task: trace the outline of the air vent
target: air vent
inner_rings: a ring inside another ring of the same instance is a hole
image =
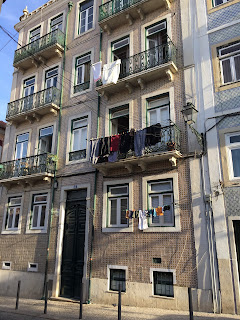
[[[38,263],[33,263],[29,262],[28,265],[28,271],[35,272],[39,271],[38,270]]]
[[[7,261],[3,261],[2,268],[4,270],[11,270],[11,262]]]
[[[153,263],[160,264],[161,262],[161,258],[153,258]]]

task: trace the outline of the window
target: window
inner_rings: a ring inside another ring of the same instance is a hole
[[[60,14],[60,15],[52,19],[51,18],[50,29],[52,31],[59,29],[62,31],[63,23],[63,14]]]
[[[46,153],[51,153],[52,151],[52,146],[53,130],[53,126],[48,127],[44,128],[43,128],[39,130],[39,146],[38,148],[39,152],[38,152],[39,154]]]
[[[22,111],[27,111],[32,109],[33,103],[33,98],[35,82],[35,76],[24,81],[23,88],[23,97],[24,97],[22,105]]]
[[[230,179],[239,178],[240,176],[240,132],[236,132],[238,133],[234,133],[226,135],[226,144],[228,152],[229,171]]]
[[[213,0],[213,5],[214,7],[228,2],[229,1],[231,0]]]
[[[121,60],[120,73],[120,78],[122,74],[124,76],[129,73],[129,36],[119,40],[118,40],[112,43],[112,61],[115,61],[119,59]]]
[[[23,133],[25,134],[18,135],[16,139],[16,146],[15,157],[16,161],[18,159],[26,158],[27,156],[28,143],[29,137],[29,133]]]
[[[88,133],[88,118],[87,116],[72,121],[71,132],[71,151],[69,155],[69,161],[84,159],[86,158],[87,141]]]
[[[11,197],[13,198],[9,198],[8,204],[6,217],[5,220],[5,230],[10,230],[14,231],[18,230],[19,226],[20,215],[22,198],[20,197]]]
[[[107,226],[110,227],[128,227],[128,219],[126,219],[126,210],[128,209],[129,195],[129,186],[127,185],[120,185],[116,186],[109,186],[108,189],[108,213]]]
[[[30,31],[29,43],[31,43],[39,39],[40,38],[40,34],[41,26],[38,27],[34,29],[35,30]]]
[[[161,21],[147,28],[146,29],[146,44],[147,48],[145,49],[149,50],[148,60],[148,64],[151,66],[155,66],[160,64],[163,63],[167,56],[168,56],[167,51],[168,50],[167,45],[167,38],[168,40],[167,31],[167,25],[166,21]]]
[[[168,179],[170,180],[162,180],[152,181],[148,182],[148,205],[149,209],[153,209],[158,207],[169,206],[170,206],[170,210],[165,210],[163,216],[157,216],[155,217],[153,216],[149,219],[151,219],[150,224],[153,226],[170,226],[168,227],[174,226],[174,222],[173,195],[173,183],[172,179]]]
[[[75,78],[74,93],[80,92],[84,90],[89,89],[90,83],[90,75],[91,57],[91,53],[88,53],[88,54],[81,56],[76,59],[75,70]]]
[[[57,87],[58,71],[58,67],[51,69],[47,71],[46,70],[45,77],[45,88],[47,89],[53,87]]]
[[[240,42],[237,43],[233,44],[232,44],[226,47],[218,49],[219,54],[220,66],[221,64],[222,83],[224,84],[232,82],[235,82],[240,80]]]
[[[170,124],[170,105],[169,96],[167,93],[166,95],[162,95],[158,97],[154,97],[147,100],[147,125],[150,126],[155,124],[160,123],[162,127],[171,125]]]
[[[164,296],[169,297],[174,297],[173,284],[173,273],[169,272],[165,272],[153,271],[153,279],[154,291],[154,295]]]
[[[32,215],[30,220],[30,229],[45,229],[46,225],[47,209],[47,194],[40,194],[36,195],[33,195],[32,211]]]
[[[119,291],[119,287],[121,286],[121,292],[126,292],[126,270],[118,269],[110,269],[110,287],[109,289],[113,291]]]
[[[28,271],[35,272],[39,271],[38,270],[38,263],[34,263],[28,262]]]
[[[114,108],[109,111],[110,115],[110,130],[112,135],[119,134],[129,131],[129,105],[125,105],[118,107]]]
[[[81,34],[89,30],[93,27],[93,0],[87,0],[89,1],[85,1],[80,4],[80,18],[79,29],[78,34]]]

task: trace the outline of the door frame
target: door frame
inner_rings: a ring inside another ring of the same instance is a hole
[[[89,217],[90,211],[89,213],[90,203],[90,183],[86,184],[73,185],[67,186],[61,188],[60,205],[59,213],[58,230],[56,251],[55,270],[54,272],[52,296],[55,297],[59,297],[60,293],[61,285],[61,272],[62,256],[63,244],[64,228],[66,207],[67,193],[69,191],[77,190],[82,189],[87,189],[86,208],[86,215],[85,232],[84,255],[83,279],[84,286],[83,297],[83,301],[87,300],[89,287],[89,280],[87,276],[87,264],[89,252],[88,253],[89,229]]]

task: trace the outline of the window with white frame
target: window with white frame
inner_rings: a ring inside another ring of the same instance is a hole
[[[221,69],[222,79],[222,83],[224,84],[239,81],[240,79],[240,42],[238,42],[218,49],[220,65]]]
[[[48,195],[46,194],[36,194],[38,195],[33,195],[32,206],[32,208],[30,220],[30,229],[44,229],[46,228],[47,220],[47,205]]]
[[[110,121],[110,130],[112,135],[121,134],[121,133],[129,131],[129,104],[125,105],[110,109],[109,111]]]
[[[16,145],[15,158],[16,160],[21,159],[27,157],[28,142],[29,138],[29,133],[23,133],[25,134],[18,135],[16,138]]]
[[[170,209],[164,211],[162,216],[156,216],[152,215],[150,219],[150,225],[153,226],[169,227],[173,227],[175,223],[174,218],[174,208],[173,203],[174,205],[173,190],[173,183],[172,179],[168,179],[170,180],[165,180],[149,181],[147,186],[148,188],[148,205],[149,209],[155,209],[159,207],[168,206],[167,208],[171,207],[170,208]]]
[[[38,27],[30,31],[29,39],[29,43],[31,43],[39,39],[40,38],[40,34],[41,26]]]
[[[147,126],[150,126],[155,124],[160,123],[162,127],[167,126],[169,126],[170,122],[170,105],[169,94],[165,94],[160,96],[154,97],[147,99]]]
[[[50,27],[51,31],[53,31],[59,29],[62,31],[63,23],[63,14],[61,14],[56,17],[52,19],[51,18]]]
[[[174,297],[173,280],[173,273],[171,272],[153,271],[153,281],[154,295],[169,297]]]
[[[119,288],[121,288],[121,292],[126,292],[126,270],[122,269],[110,269],[109,290],[114,291],[119,291]]]
[[[214,7],[228,2],[229,1],[231,0],[213,0],[213,5]]]
[[[86,158],[87,141],[88,135],[88,116],[87,116],[72,120],[71,127],[71,146],[69,156],[69,161],[84,159]]]
[[[129,185],[127,184],[123,184],[125,185],[108,186],[108,208],[107,223],[107,227],[128,227],[128,220],[126,217],[126,210],[128,209],[129,197]]]
[[[52,151],[52,146],[53,130],[53,126],[48,126],[50,127],[46,127],[39,130],[39,140],[38,153],[40,154],[47,153],[51,153]]]
[[[226,137],[226,144],[228,156],[229,171],[230,179],[239,178],[240,178],[240,132],[235,132],[237,133],[227,134]]]
[[[80,92],[85,90],[88,89],[89,89],[90,83],[90,77],[91,57],[91,53],[88,53],[84,55],[77,58],[76,57],[75,70],[75,78],[74,93]]]
[[[129,72],[129,62],[130,42],[130,37],[128,36],[121,39],[115,40],[117,41],[112,42],[111,46],[112,54],[112,61],[115,61],[119,59],[121,60],[120,71],[120,77],[123,75],[127,75]]]
[[[14,231],[18,230],[19,229],[20,213],[21,211],[22,197],[20,196],[16,197],[13,197],[9,198],[7,210],[5,218],[5,222],[4,227],[5,225],[5,230]]]
[[[81,34],[89,30],[93,27],[93,5],[94,1],[92,0],[88,0],[80,3],[79,26],[78,34]]]
[[[58,75],[58,67],[56,67],[46,71],[45,76],[45,88],[48,89],[52,87],[57,87]]]

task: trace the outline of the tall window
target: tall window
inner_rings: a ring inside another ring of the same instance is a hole
[[[30,78],[24,81],[23,88],[23,97],[26,97],[33,94],[34,92],[35,81],[35,77],[31,77],[33,78]]]
[[[80,4],[80,18],[79,29],[78,33],[81,34],[87,31],[93,27],[93,5],[94,1],[92,0],[87,0],[89,1],[85,1]]]
[[[75,69],[75,80],[74,93],[82,91],[88,89],[90,85],[90,72],[91,58],[91,54],[89,53],[87,54],[77,58],[76,60]]]
[[[51,20],[50,27],[51,31],[53,31],[59,29],[62,31],[63,23],[63,14],[60,14],[60,15],[52,19]]]
[[[220,4],[226,3],[230,0],[213,0],[213,6],[222,5]]]
[[[171,180],[159,180],[157,181],[152,181],[148,182],[148,203],[149,209],[152,209],[165,206],[170,206],[170,210],[166,210],[162,216],[155,216],[157,217],[152,216],[150,224],[153,226],[174,226],[174,212],[173,205],[174,201],[173,196],[173,181]]]
[[[129,197],[129,186],[127,185],[119,185],[117,186],[109,186],[108,189],[108,227],[127,227],[128,225],[128,221],[126,218],[126,210],[128,209]]]
[[[38,151],[39,149],[39,154],[46,153],[51,153],[52,151],[52,146],[53,130],[53,126],[49,126],[51,127],[48,127],[40,129],[39,134],[39,144]]]
[[[233,44],[232,44],[226,47],[219,49],[219,57],[221,68],[222,77],[222,81],[225,85],[225,83],[235,82],[240,80],[240,42],[237,43]]]
[[[46,70],[45,77],[45,88],[47,89],[53,87],[57,87],[58,71],[58,67],[51,69],[47,71]]]
[[[109,289],[113,291],[119,291],[119,287],[121,287],[121,291],[124,292],[126,291],[126,270],[118,269],[110,269],[110,287]]]
[[[71,151],[69,155],[69,161],[84,159],[86,158],[87,139],[88,135],[88,118],[87,116],[72,121],[71,136]]]
[[[159,123],[163,126],[168,126],[170,121],[170,105],[169,96],[170,95],[166,94],[158,97],[149,98],[147,101],[147,125],[150,126]]]
[[[43,229],[46,227],[47,207],[47,194],[38,194],[40,195],[35,195],[33,196],[32,209],[32,214],[31,218],[30,227],[32,229]]]
[[[16,144],[15,159],[18,160],[16,159],[26,158],[27,156],[28,143],[29,137],[29,133],[23,133],[25,134],[18,135],[16,139]]]
[[[119,134],[129,131],[129,105],[125,105],[111,109],[110,110],[110,117],[111,133],[112,135]]]
[[[154,291],[154,295],[165,296],[170,297],[174,297],[173,282],[173,274],[170,272],[165,272],[153,271],[153,277]]]
[[[22,198],[20,197],[11,197],[13,198],[9,198],[8,206],[5,221],[5,230],[18,230],[19,226],[20,212],[21,208],[21,204]]]
[[[122,74],[123,75],[125,76],[129,71],[129,36],[126,37],[120,40],[118,40],[112,43],[112,61],[117,61],[115,60],[121,59],[120,74],[120,78]]]
[[[41,26],[38,27],[34,29],[35,30],[30,31],[29,42],[31,43],[39,39],[40,38],[40,34]]]
[[[235,132],[237,133],[234,133],[226,135],[226,143],[228,155],[229,169],[229,174],[231,179],[238,178],[240,177],[240,132]]]

